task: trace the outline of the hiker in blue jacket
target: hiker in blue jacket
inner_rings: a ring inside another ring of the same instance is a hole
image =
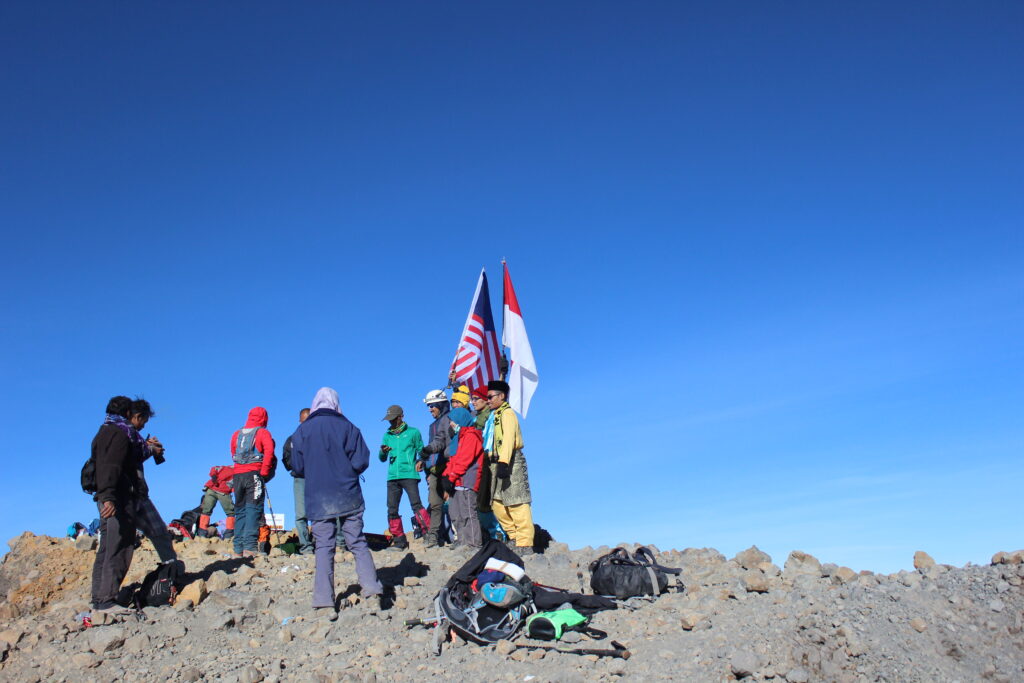
[[[325,386],[316,393],[309,415],[292,436],[291,468],[295,475],[305,478],[305,500],[306,514],[311,526],[315,549],[315,572],[313,592],[313,608],[327,610],[331,621],[337,618],[334,587],[334,553],[338,519],[348,548],[354,554],[357,576],[364,598],[384,594],[363,531],[363,515],[365,507],[358,476],[369,467],[369,450],[359,429],[341,414],[337,392]]]

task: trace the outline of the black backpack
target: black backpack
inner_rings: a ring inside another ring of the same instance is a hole
[[[669,576],[676,576],[676,588],[681,591],[684,587],[678,578],[682,569],[664,567],[655,563],[653,554],[647,547],[638,547],[631,557],[625,548],[619,547],[590,563],[591,586],[595,594],[615,597],[621,599],[646,595],[657,596],[669,589]]]
[[[90,456],[83,465],[81,471],[81,482],[82,490],[86,493],[92,495],[97,494],[96,469],[96,463],[94,458]]]
[[[145,607],[158,607],[173,604],[182,585],[183,565],[178,559],[160,565],[145,576],[134,596],[133,602],[138,609]]]

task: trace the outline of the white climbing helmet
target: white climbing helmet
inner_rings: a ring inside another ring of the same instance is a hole
[[[424,400],[424,404],[447,403],[449,399],[443,390],[433,390],[428,392]]]

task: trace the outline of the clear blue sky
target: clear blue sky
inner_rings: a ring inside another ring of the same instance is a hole
[[[377,444],[386,405],[400,402],[415,427],[430,423],[421,397],[443,383],[481,266],[486,266],[497,298],[501,257],[509,260],[542,379],[524,427],[538,522],[574,546],[644,540],[663,547],[714,546],[728,555],[756,543],[781,563],[793,548],[857,569],[888,571],[908,567],[917,548],[951,564],[986,561],[994,551],[1024,546],[1019,508],[1024,448],[1024,192],[1024,7],[1019,3],[541,3],[132,3],[20,2],[0,7],[0,222],[3,232],[0,428],[5,442],[3,540],[25,529],[52,534],[96,516],[77,476],[110,395],[143,394],[158,412],[149,429],[167,444],[168,464],[147,469],[155,500],[168,520],[197,503],[209,465],[228,462],[228,440],[253,405],[265,406],[279,446],[322,384],[338,389],[344,412]],[[384,467],[374,462],[364,484],[369,530],[386,528]],[[290,483],[284,470],[269,489],[276,509],[292,518]]]

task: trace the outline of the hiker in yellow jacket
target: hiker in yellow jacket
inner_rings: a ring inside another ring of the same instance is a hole
[[[488,461],[491,474],[491,488],[492,510],[504,530],[515,545],[514,550],[521,556],[533,554],[534,530],[527,465],[523,451],[523,437],[516,414],[507,402],[509,387],[505,381],[495,380],[488,383],[487,399],[492,411],[485,426],[484,445],[489,454]]]

